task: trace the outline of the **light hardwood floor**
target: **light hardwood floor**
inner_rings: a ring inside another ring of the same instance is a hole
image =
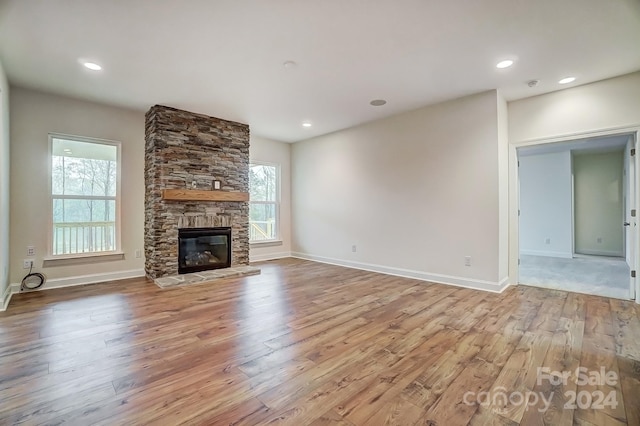
[[[503,294],[494,294],[293,259],[258,263],[263,275],[165,290],[161,290],[145,278],[17,295],[5,313],[0,314],[0,424],[60,424],[83,425],[179,424],[404,425],[514,425],[518,424],[581,425],[640,425],[640,308],[631,302],[522,286],[507,289]],[[589,371],[602,369],[618,376],[607,385],[576,384],[573,375],[566,384],[553,386],[548,380],[539,381],[538,366],[555,371],[575,371],[580,365]],[[518,394],[554,396],[546,413],[518,402]],[[474,404],[480,391],[494,396],[504,392],[513,402],[498,400],[491,407]],[[598,391],[615,396],[616,406],[594,407],[587,398],[598,397]],[[564,409],[571,391],[583,396],[577,409]]]

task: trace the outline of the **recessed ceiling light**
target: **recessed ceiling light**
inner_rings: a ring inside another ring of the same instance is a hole
[[[562,79],[557,83],[562,84],[567,84],[572,82],[575,81],[575,77],[567,77]]]
[[[307,127],[307,128],[312,126],[313,125],[309,122],[303,122],[302,125],[303,127]]]
[[[375,99],[370,102],[370,105],[375,106],[382,106],[386,104],[387,102],[386,100],[382,99]]]
[[[98,71],[102,69],[103,68],[99,65],[95,63],[91,62],[84,62],[83,65],[87,68],[94,71]]]
[[[504,60],[495,65],[497,66],[495,67],[502,69],[502,68],[506,68],[512,66],[514,62],[513,60]]]

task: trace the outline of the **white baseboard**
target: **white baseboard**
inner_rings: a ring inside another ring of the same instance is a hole
[[[6,311],[7,308],[10,302],[12,295],[18,292],[18,291],[13,284],[9,284],[3,293],[2,298],[2,304],[0,307],[0,312],[5,311]]]
[[[10,301],[12,294],[11,289],[11,285],[7,285],[7,286],[2,296],[2,304],[0,307],[0,311],[5,311]]]
[[[284,258],[291,257],[291,252],[279,252],[275,253],[271,253],[256,255],[251,255],[250,253],[250,262],[255,262],[271,260],[279,259]]]
[[[565,258],[572,258],[573,254],[569,252],[549,251],[533,250],[529,250],[521,249],[519,253],[523,255],[542,256],[548,257]]]
[[[517,285],[517,282],[516,284],[512,284],[509,276],[507,276],[498,282],[498,286],[502,289],[498,292],[501,293],[505,290],[505,289],[511,285]]]
[[[70,277],[51,279],[47,279],[44,285],[40,288],[33,291],[40,291],[58,288],[69,287],[90,284],[94,284],[109,281],[140,277],[145,276],[145,271],[142,269],[137,269],[133,270],[129,270],[107,273],[94,274]],[[6,295],[7,291],[5,291],[4,302],[2,310],[6,310],[12,295],[20,292],[20,283],[14,283],[7,289],[10,295]]]
[[[617,257],[624,257],[624,253],[622,252],[611,251],[589,250],[581,250],[578,254],[591,255],[596,256]]]
[[[498,293],[503,292],[509,285],[509,279],[507,276],[498,282],[472,279],[424,272],[379,265],[358,262],[348,261],[296,252],[292,252],[291,257],[352,268],[402,277],[415,279],[442,284],[452,285],[461,287]]]
[[[133,278],[145,276],[145,271],[142,269],[137,269],[133,270],[129,270],[107,273],[94,274],[71,277],[52,279],[48,279],[44,285],[44,286],[38,290],[44,290],[58,288],[75,286],[98,283],[115,280]]]

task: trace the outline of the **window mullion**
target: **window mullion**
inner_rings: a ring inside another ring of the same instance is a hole
[[[118,198],[115,196],[98,196],[76,195],[63,195],[53,194],[52,197],[54,199],[68,199],[91,200],[115,200]]]

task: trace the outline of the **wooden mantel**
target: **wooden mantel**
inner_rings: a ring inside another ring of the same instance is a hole
[[[162,199],[173,201],[220,201],[231,202],[235,201],[240,202],[249,201],[249,193],[245,192],[234,192],[219,190],[203,190],[181,189],[162,189]]]

